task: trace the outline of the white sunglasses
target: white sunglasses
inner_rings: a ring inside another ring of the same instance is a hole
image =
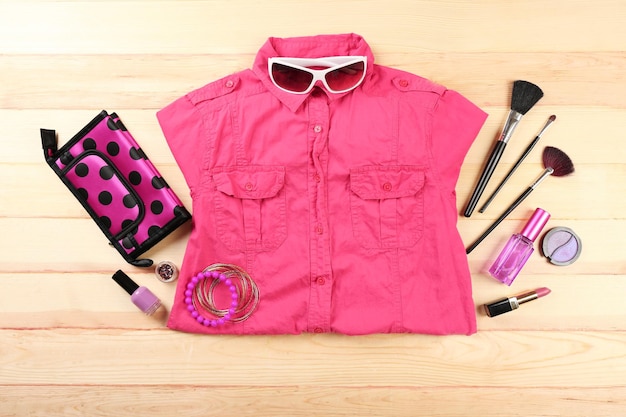
[[[367,56],[335,56],[333,57],[311,58],[278,57],[268,58],[268,72],[273,83],[281,90],[295,94],[305,94],[312,90],[317,81],[321,81],[327,90],[332,93],[341,93],[349,91],[360,85],[365,76],[367,61]]]

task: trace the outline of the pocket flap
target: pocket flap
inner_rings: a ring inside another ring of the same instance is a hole
[[[278,166],[249,166],[243,167],[222,168],[215,171],[213,176],[217,189],[223,193],[237,198],[246,199],[261,199],[273,197],[281,190],[284,184],[285,168]]]
[[[362,199],[384,199],[406,197],[414,195],[424,186],[424,173],[423,168],[412,166],[367,166],[363,167],[355,168],[350,171],[350,189]]]

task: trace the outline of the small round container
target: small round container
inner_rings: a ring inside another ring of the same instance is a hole
[[[162,261],[157,264],[155,268],[155,274],[158,279],[163,282],[167,283],[175,281],[178,277],[179,271],[175,264],[169,261]]]
[[[541,246],[543,255],[554,265],[563,266],[569,265],[575,262],[580,256],[582,249],[582,243],[578,235],[570,229],[566,227],[556,227],[549,230],[543,237]]]

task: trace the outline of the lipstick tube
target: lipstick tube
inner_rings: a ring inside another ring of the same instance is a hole
[[[493,317],[518,309],[520,305],[525,303],[542,297],[548,295],[551,291],[550,289],[543,287],[536,290],[532,291],[516,296],[499,300],[489,304],[484,304],[484,309],[488,317]]]

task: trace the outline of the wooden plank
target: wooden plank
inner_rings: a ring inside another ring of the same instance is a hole
[[[241,416],[274,417],[349,416],[440,417],[457,417],[478,416],[489,417],[514,416],[553,417],[556,410],[561,416],[578,417],[607,417],[623,415],[626,408],[626,391],[625,387],[579,388],[529,388],[512,390],[507,387],[480,387],[462,388],[408,386],[404,387],[320,387],[308,385],[245,386],[237,387],[223,386],[217,381],[210,385],[174,386],[170,385],[72,386],[42,385],[34,389],[30,386],[4,386],[0,395],[5,399],[4,408],[5,415],[47,417],[77,415],[131,417],[154,414],[156,409],[161,415],[212,416],[236,415]]]
[[[55,329],[51,330],[0,330],[3,353],[0,359],[0,384],[35,385],[66,384],[131,385],[154,381],[165,381],[173,385],[214,384],[217,378],[223,386],[247,386],[253,374],[255,383],[262,386],[287,385],[315,385],[319,387],[346,386],[401,386],[564,387],[623,387],[626,368],[623,358],[626,332],[538,332],[485,332],[472,336],[435,337],[415,335],[378,335],[359,337],[331,335],[273,336],[222,336],[212,337],[160,331]]]
[[[463,51],[474,52],[497,51],[624,51],[626,30],[623,24],[626,16],[626,7],[623,2],[612,0],[595,1],[593,7],[586,7],[585,2],[560,0],[551,2],[514,0],[505,3],[486,0],[473,2],[400,0],[382,6],[375,0],[361,1],[356,6],[353,2],[280,0],[261,4],[256,3],[181,1],[159,1],[158,7],[149,7],[145,1],[116,1],[113,7],[108,2],[56,1],[26,1],[3,6],[0,16],[0,38],[13,40],[2,44],[0,53],[51,53],[92,54],[96,45],[98,53],[177,53],[181,54],[218,53],[242,54],[254,52],[268,36],[297,36],[346,32],[346,15],[351,19],[350,30],[369,38],[375,49],[425,51]],[[576,17],[576,9],[584,10],[584,26]],[[598,43],[596,34],[611,34]]]

